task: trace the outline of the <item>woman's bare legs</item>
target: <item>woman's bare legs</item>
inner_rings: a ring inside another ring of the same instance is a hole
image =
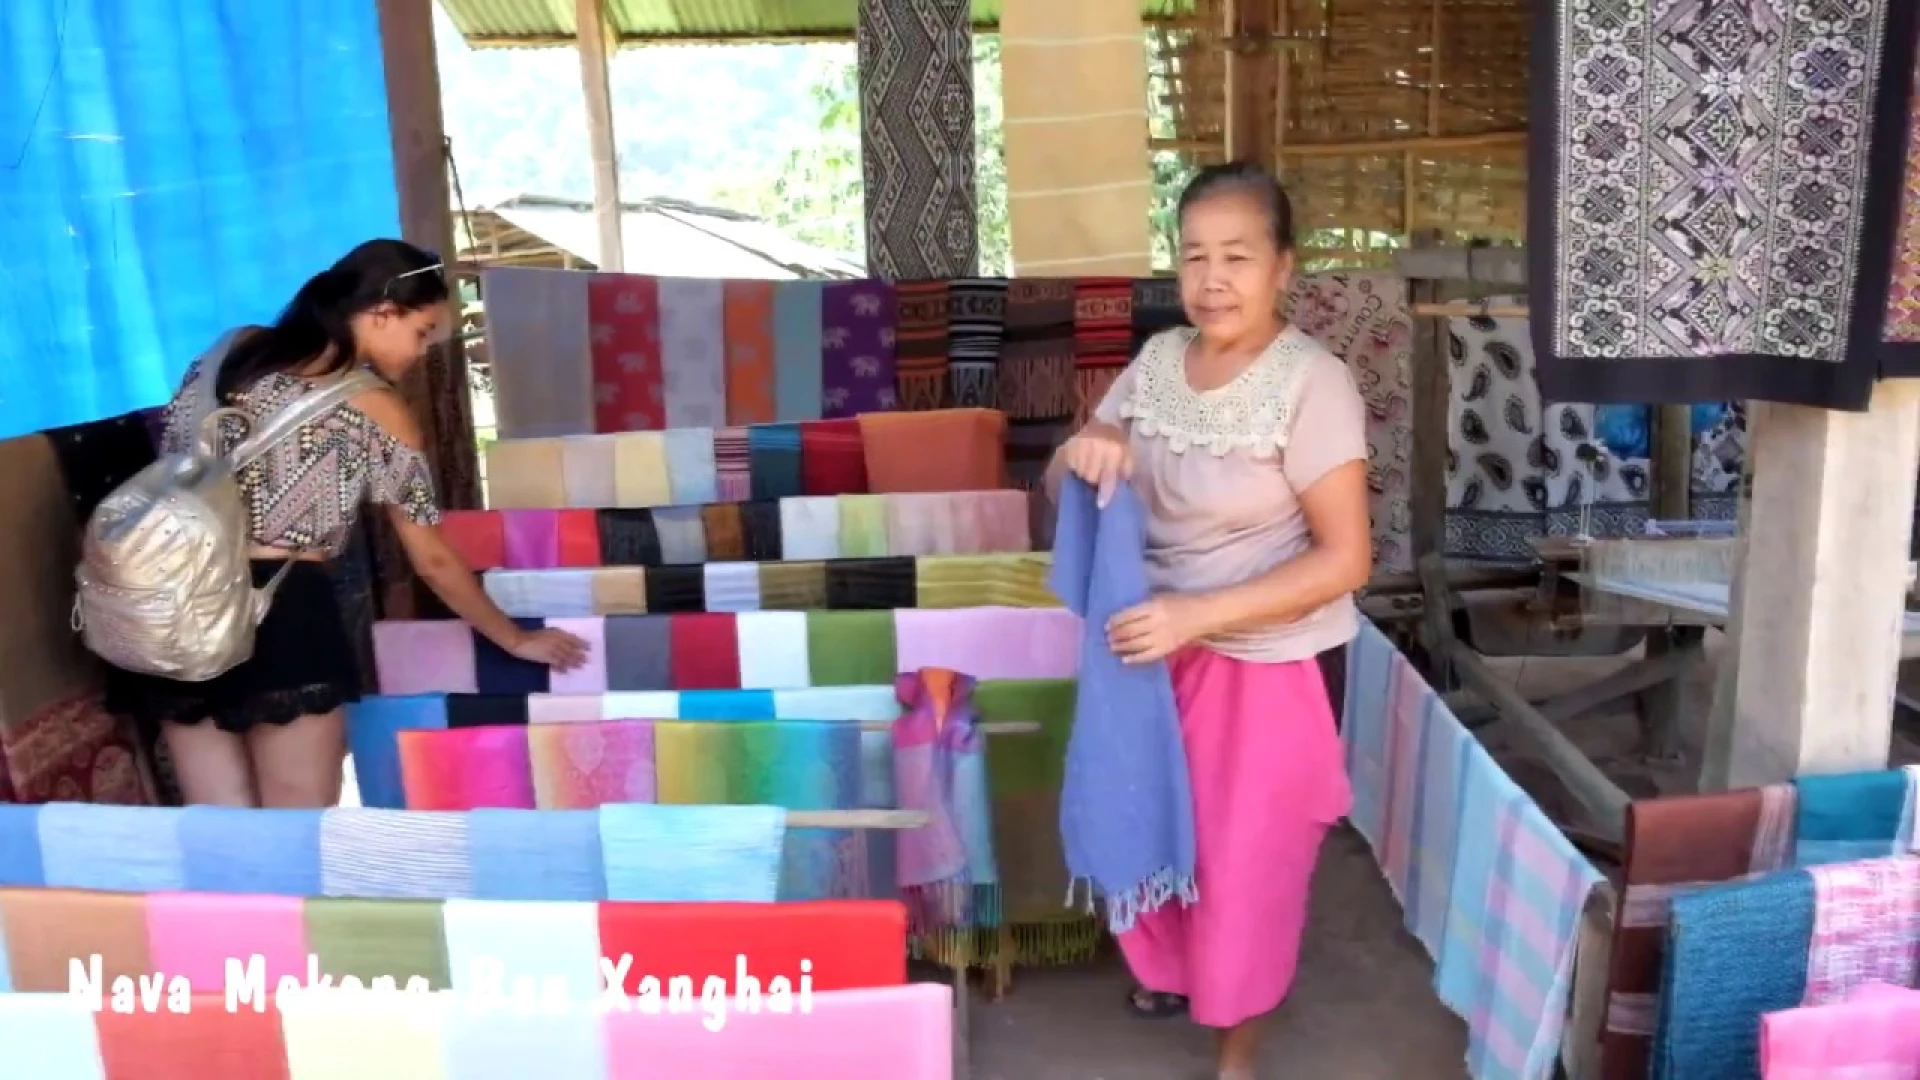
[[[325,714],[303,716],[285,725],[259,724],[248,731],[246,743],[258,785],[261,806],[276,808],[317,809],[337,806],[341,792],[345,753],[344,710],[337,709]]]
[[[246,807],[259,805],[246,743],[240,735],[222,730],[208,720],[193,724],[165,722],[162,735],[185,801],[189,804]]]
[[[1256,1073],[1259,1030],[1264,1018],[1258,1017],[1219,1032],[1219,1044],[1218,1073],[1220,1080],[1254,1080]]]

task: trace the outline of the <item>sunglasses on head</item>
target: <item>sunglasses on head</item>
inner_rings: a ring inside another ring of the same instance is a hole
[[[393,300],[392,292],[395,286],[400,282],[410,278],[429,273],[438,273],[444,270],[445,266],[444,260],[436,253],[428,252],[436,260],[432,264],[398,274],[388,282],[383,291],[383,299]]]

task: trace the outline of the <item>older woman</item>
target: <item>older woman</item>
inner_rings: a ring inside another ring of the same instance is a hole
[[[1151,339],[1095,411],[1093,420],[1059,450],[1059,464],[1105,493],[1131,482],[1146,505],[1150,601],[1115,616],[1106,627],[1110,646],[1128,663],[1168,662],[1192,781],[1198,903],[1146,912],[1119,940],[1139,985],[1128,1005],[1146,1017],[1180,1015],[1221,1031],[1217,1074],[1224,1080],[1250,1080],[1256,1068],[1256,1020],[1278,1007],[1290,990],[1307,915],[1311,879],[1325,831],[1348,810],[1350,796],[1334,719],[1316,656],[1351,639],[1358,621],[1352,596],[1371,572],[1364,405],[1344,364],[1279,314],[1293,273],[1292,215],[1287,196],[1272,176],[1255,166],[1211,167],[1196,176],[1180,199],[1180,292],[1192,325]]]

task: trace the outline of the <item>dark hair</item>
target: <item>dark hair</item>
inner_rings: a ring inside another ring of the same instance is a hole
[[[408,312],[448,300],[449,291],[439,257],[404,241],[380,238],[359,245],[328,269],[310,279],[297,292],[273,325],[234,344],[216,379],[216,392],[222,401],[266,375],[299,367],[332,350],[324,374],[345,370],[359,361],[350,323],[353,317],[388,301]]]
[[[1228,195],[1251,197],[1261,207],[1268,219],[1271,237],[1277,249],[1283,252],[1291,250],[1295,243],[1292,207],[1289,197],[1279,181],[1268,169],[1252,162],[1237,161],[1204,167],[1192,177],[1183,191],[1177,205],[1177,217],[1183,221],[1189,208],[1208,199]]]

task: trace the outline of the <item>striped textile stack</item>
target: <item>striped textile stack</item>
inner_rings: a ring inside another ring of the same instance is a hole
[[[0,807],[0,1032],[17,1076],[152,1079],[191,1076],[530,1076],[543,1069],[581,1080],[653,1075],[751,1074],[775,1054],[826,1075],[952,1080],[956,1029],[951,990],[906,982],[907,915],[897,901],[773,903],[792,816],[777,807],[609,805],[586,811],[433,813],[355,808],[314,811],[53,804]]]

